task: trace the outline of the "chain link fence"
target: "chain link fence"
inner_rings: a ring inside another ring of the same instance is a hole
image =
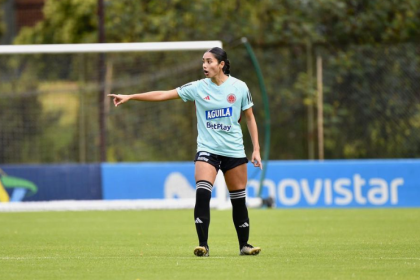
[[[354,46],[339,48],[329,48],[316,46],[297,46],[254,48],[263,72],[268,95],[271,118],[271,136],[270,159],[300,159],[317,158],[316,97],[317,93],[315,60],[318,56],[323,58],[324,118],[324,146],[326,159],[357,158],[411,158],[420,156],[420,55],[420,47],[414,44]],[[0,55],[0,163],[100,162],[99,147],[99,92],[101,88],[97,67],[99,58],[98,54]],[[108,162],[131,161],[191,161],[195,153],[197,136],[194,104],[176,100],[159,103],[130,102],[118,108],[113,107],[111,99],[106,99],[106,152]],[[108,93],[128,94],[147,91],[172,89],[188,82],[203,78],[201,64],[202,51],[186,52],[116,53],[106,55],[106,78],[103,85]],[[231,74],[246,82],[252,92],[255,105],[254,110],[260,130],[260,142],[264,143],[263,123],[265,117],[257,77],[245,48],[241,45],[225,47],[231,61]],[[245,123],[242,122],[246,151],[249,156],[253,147]]]
[[[384,45],[372,47],[366,46],[357,46],[325,53],[324,81],[327,89],[324,103],[326,108],[325,121],[325,147],[327,158],[412,158],[420,156],[420,87],[420,48],[413,44],[401,44],[397,45]]]

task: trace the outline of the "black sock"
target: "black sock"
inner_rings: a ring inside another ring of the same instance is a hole
[[[236,230],[238,238],[239,244],[240,249],[247,244],[249,237],[249,231],[250,227],[249,222],[249,218],[245,200],[246,198],[246,192],[244,188],[243,190],[231,191],[230,195],[232,206],[232,212],[233,220]]]
[[[194,216],[196,228],[197,233],[199,241],[199,245],[208,247],[208,232],[210,221],[210,203],[212,187],[213,187],[211,183],[205,180],[201,180],[195,183],[197,187],[196,192],[196,202],[194,212]]]

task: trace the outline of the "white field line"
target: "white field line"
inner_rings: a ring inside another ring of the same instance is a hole
[[[181,199],[158,199],[116,200],[64,200],[35,202],[18,202],[0,203],[0,212],[30,212],[53,211],[96,211],[119,210],[146,210],[169,209],[193,209],[195,205],[195,198],[183,198]],[[230,209],[231,205],[230,200],[222,201],[219,199],[212,199],[210,203],[210,207],[220,209]],[[261,198],[247,198],[247,205],[251,208],[257,208],[261,206]]]
[[[60,256],[52,257],[15,257],[1,256],[0,259],[5,261],[9,260],[13,261],[38,260],[57,260],[74,259],[78,259],[82,260],[87,259],[133,259],[133,258],[138,259],[175,259],[173,260],[180,259],[197,259],[197,256],[185,257],[181,257],[159,256],[148,256],[141,255],[137,256],[124,256],[119,257],[115,256],[115,257],[110,256],[100,257],[86,256],[64,257],[58,257]],[[361,259],[378,260],[420,260],[420,258],[385,258],[381,257],[379,258],[363,258]],[[236,256],[227,257],[215,256],[211,256],[207,259],[224,259],[231,258]],[[280,257],[264,256],[265,259],[269,258],[282,259]]]
[[[115,210],[138,210],[161,209],[189,209],[194,208],[195,203],[195,199],[141,199],[139,200],[64,200],[56,201],[34,202],[20,202],[0,203],[0,212],[29,212],[52,211],[87,211],[94,210],[98,211]]]
[[[408,258],[400,258],[386,257],[368,258],[370,257],[366,258],[362,258],[362,259],[377,260],[420,260],[420,257]]]
[[[137,256],[115,257],[98,257],[86,256],[82,257],[80,256],[76,256],[74,257],[0,257],[0,260],[13,260],[11,261],[20,260],[52,260],[73,259],[82,259],[80,260],[89,259],[130,259],[128,258],[133,259],[133,258],[138,259],[146,258],[148,259],[152,258],[157,259],[196,259],[198,258],[196,256],[186,257],[180,257],[158,256]],[[229,257],[219,257],[215,256],[217,257],[208,257],[211,259],[224,259]]]

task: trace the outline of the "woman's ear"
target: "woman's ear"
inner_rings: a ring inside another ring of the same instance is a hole
[[[220,69],[223,69],[224,65],[225,67],[225,62],[223,61],[222,60],[219,64]]]

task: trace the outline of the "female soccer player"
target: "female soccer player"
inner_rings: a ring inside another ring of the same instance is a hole
[[[197,144],[197,152],[195,159],[196,203],[194,211],[194,216],[199,245],[194,250],[195,256],[209,256],[208,235],[210,220],[210,202],[213,185],[219,169],[224,173],[224,177],[229,191],[232,205],[233,219],[239,242],[240,255],[258,255],[261,249],[248,244],[250,224],[246,204],[247,166],[248,160],[244,152],[243,137],[240,125],[241,113],[244,113],[253,145],[253,151],[251,159],[254,166],[262,168],[257,126],[252,109],[253,103],[251,95],[246,84],[230,75],[230,63],[227,58],[227,54],[223,49],[216,47],[205,52],[202,60],[205,79],[189,83],[175,89],[167,91],[157,91],[128,95],[110,94],[109,96],[114,98],[114,105],[118,106],[130,100],[147,101],[163,101],[181,98],[184,102],[195,101],[198,133]]]

